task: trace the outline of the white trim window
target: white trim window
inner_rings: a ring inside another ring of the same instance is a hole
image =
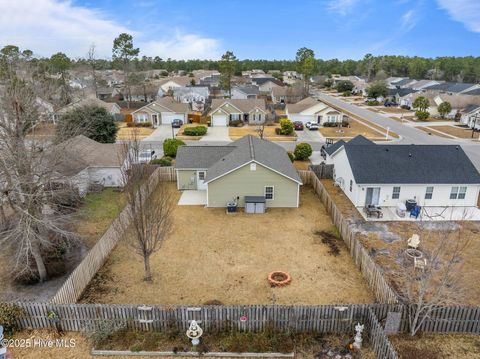
[[[450,199],[465,199],[466,195],[467,187],[461,187],[455,186],[451,188]]]
[[[425,197],[423,198],[428,199],[432,199],[433,195],[434,186],[433,188],[433,186],[430,186],[426,187]]]
[[[392,199],[399,199],[400,195],[401,187],[397,186],[393,187],[392,195]]]
[[[327,122],[332,123],[336,123],[337,121],[337,115],[327,115]]]
[[[274,186],[265,186],[265,188],[264,195],[266,200],[274,200]]]
[[[148,114],[146,113],[137,113],[139,114],[135,114],[136,122],[148,122],[149,118],[148,120]]]
[[[200,181],[204,181],[205,179],[205,171],[199,171],[198,174],[198,178]]]

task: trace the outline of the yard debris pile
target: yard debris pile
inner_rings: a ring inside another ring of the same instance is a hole
[[[315,235],[321,237],[321,243],[325,244],[329,247],[329,251],[328,253],[333,256],[338,256],[340,253],[340,249],[338,245],[338,236],[331,232],[323,231],[318,231],[318,230],[314,232]]]

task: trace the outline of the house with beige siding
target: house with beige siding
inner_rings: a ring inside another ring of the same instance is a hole
[[[176,101],[171,97],[163,97],[140,108],[132,112],[133,120],[138,123],[149,122],[155,127],[160,125],[171,124],[173,120],[180,120],[187,124],[188,115],[190,108],[190,104]]]
[[[248,135],[226,146],[182,146],[178,149],[175,166],[177,174],[177,188],[182,191],[205,191],[205,207],[226,207],[230,203],[234,203],[239,207],[245,207],[252,197],[261,202],[267,207],[299,207],[299,190],[302,183],[298,173],[289,159],[285,149],[271,142]]]
[[[240,120],[246,123],[253,125],[263,124],[267,119],[268,113],[264,99],[253,99],[213,99],[208,115],[211,119],[211,126],[229,126],[231,122]]]

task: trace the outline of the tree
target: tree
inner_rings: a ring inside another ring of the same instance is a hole
[[[177,153],[178,147],[185,145],[186,144],[182,141],[178,139],[165,139],[163,143],[163,147],[164,155],[167,156],[175,158]]]
[[[438,107],[438,111],[441,117],[442,118],[446,118],[444,117],[452,111],[452,107],[450,103],[448,102],[442,102]]]
[[[61,116],[58,122],[56,132],[56,138],[58,143],[62,142],[78,135],[83,135],[96,141],[102,143],[115,143],[117,133],[118,129],[116,125],[114,116],[108,113],[106,109],[98,106],[82,106],[71,110]]]
[[[97,67],[97,62],[95,52],[95,44],[92,44],[89,49],[87,56],[87,61],[90,67],[90,69],[92,77],[92,81],[95,93],[95,97],[98,98],[98,86],[97,71],[96,73]]]
[[[426,111],[429,106],[429,101],[426,97],[422,96],[419,96],[414,100],[413,105],[414,108],[420,111]]]
[[[127,233],[126,240],[136,253],[142,257],[144,264],[144,281],[152,282],[152,273],[150,263],[151,256],[160,249],[166,237],[170,233],[173,221],[174,195],[168,184],[157,176],[149,165],[137,165],[122,169],[122,177],[127,205],[129,209],[126,216],[121,223],[119,229],[122,233]],[[135,163],[140,149],[139,142],[135,137],[123,145],[127,163]]]
[[[336,86],[337,92],[342,93],[346,92],[350,92],[353,90],[354,86],[354,85],[351,81],[347,80],[343,81],[339,81]]]
[[[67,104],[71,101],[70,88],[68,82],[68,71],[71,66],[71,60],[63,53],[59,52],[51,56],[50,61],[53,70],[60,74],[60,80],[62,92],[62,98],[63,104]]]
[[[367,88],[367,96],[371,98],[386,97],[388,96],[388,89],[386,83],[383,81],[375,81],[370,84]]]
[[[307,160],[312,154],[312,148],[310,144],[304,142],[298,143],[295,148],[294,153],[295,159],[296,159],[300,161]]]
[[[20,51],[18,47],[14,45],[5,45],[0,51],[0,58],[2,70],[1,71],[2,77],[10,75],[15,76],[15,67],[19,59],[20,55]]]
[[[133,44],[133,39],[132,35],[125,33],[121,33],[118,37],[114,39],[112,51],[112,56],[113,60],[117,60],[121,62],[123,67],[124,75],[124,84],[128,94],[127,99],[127,107],[130,108],[130,89],[128,81],[129,76],[129,69],[130,61],[138,56],[139,52],[139,48],[135,48]]]
[[[302,47],[297,51],[295,61],[296,61],[297,71],[303,76],[304,90],[304,94],[308,94],[309,90],[309,86],[310,78],[315,72],[315,58],[314,51],[305,47]]]
[[[236,71],[237,63],[237,59],[232,51],[227,51],[224,55],[223,54],[219,63],[219,68],[221,75],[220,84],[221,88],[228,92],[231,98],[231,80]]]

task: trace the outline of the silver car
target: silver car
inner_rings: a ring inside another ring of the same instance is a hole
[[[310,122],[310,121],[305,124],[305,126],[310,130],[318,130],[319,128],[319,127],[318,123]]]

